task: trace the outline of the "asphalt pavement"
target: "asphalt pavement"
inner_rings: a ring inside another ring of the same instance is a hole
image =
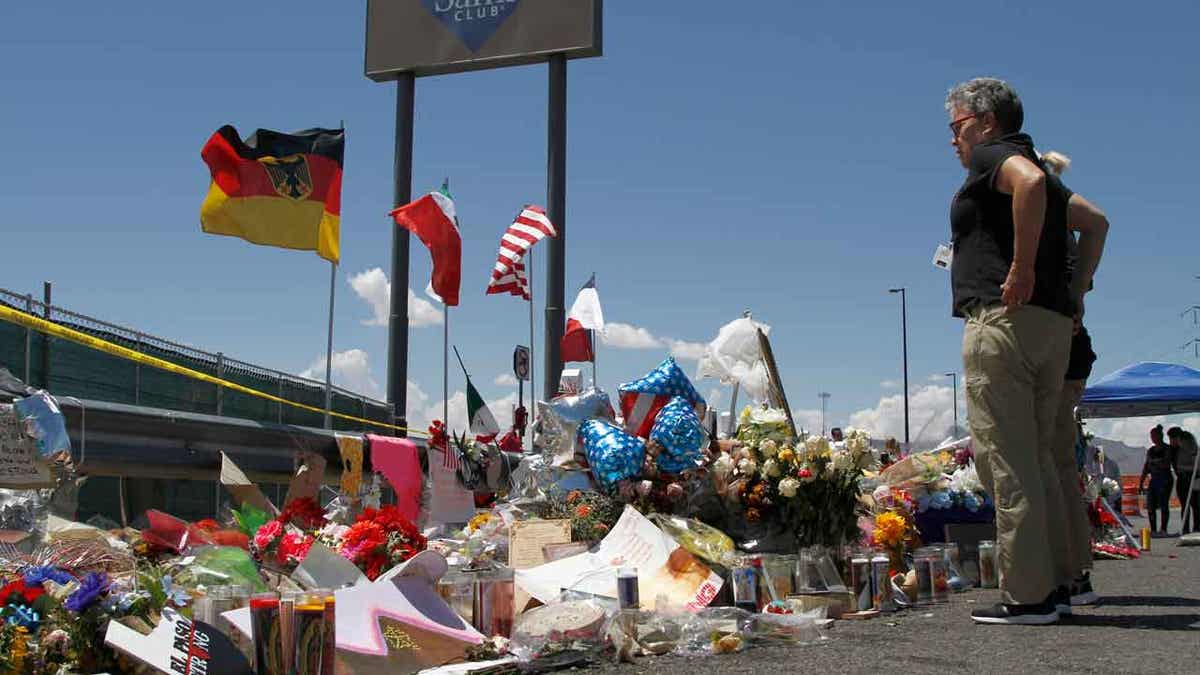
[[[906,610],[865,621],[837,621],[827,633],[829,640],[817,645],[792,647],[758,646],[738,654],[695,658],[669,656],[640,658],[633,664],[605,664],[593,669],[602,673],[636,673],[712,675],[751,673],[885,673],[892,675],[915,673],[1164,673],[1200,674],[1200,547],[1180,547],[1176,537],[1153,539],[1151,551],[1134,561],[1095,561],[1094,588],[1102,599],[1096,606],[1075,608],[1074,616],[1051,626],[979,626],[969,619],[972,608],[999,600],[997,591],[976,589],[954,595],[950,603]],[[1132,523],[1140,530],[1146,521],[1134,518]]]

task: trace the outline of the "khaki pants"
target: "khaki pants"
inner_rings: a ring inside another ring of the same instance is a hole
[[[1069,353],[1072,323],[1066,316],[1035,306],[1025,306],[1012,310],[994,307],[970,311],[964,331],[963,346],[964,370],[969,420],[979,477],[995,502],[1000,584],[1003,603],[1034,604],[1044,601],[1058,583],[1053,545],[1065,546],[1065,542],[1051,542],[1049,537],[1048,486],[1058,486],[1054,457],[1055,424]]]
[[[1052,546],[1056,559],[1056,577],[1059,585],[1068,585],[1085,570],[1092,568],[1091,527],[1080,483],[1080,473],[1077,466],[1075,450],[1077,431],[1074,413],[1085,388],[1085,380],[1066,380],[1063,386],[1056,419],[1056,435],[1054,445],[1054,459],[1058,483],[1047,481],[1048,496],[1049,532],[1051,542],[1063,542],[1066,546]]]

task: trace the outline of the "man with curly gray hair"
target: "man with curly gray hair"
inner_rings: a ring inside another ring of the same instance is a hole
[[[954,316],[964,318],[963,359],[969,418],[979,476],[995,502],[1002,603],[972,611],[973,621],[989,624],[1047,624],[1059,621],[1059,606],[1070,601],[1065,574],[1051,543],[1048,506],[1059,502],[1050,495],[1059,485],[1054,459],[1055,425],[1076,313],[1083,295],[1073,289],[1090,287],[1104,239],[1080,241],[1077,262],[1068,247],[1069,227],[1092,232],[1104,215],[1072,192],[1042,164],[1031,138],[1022,132],[1024,112],[1020,98],[1010,84],[994,78],[978,78],[953,86],[945,101],[953,147],[968,175],[952,201],[950,216],[954,254],[951,272]]]

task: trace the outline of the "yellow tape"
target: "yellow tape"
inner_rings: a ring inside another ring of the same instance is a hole
[[[230,390],[308,411],[323,414],[327,412],[322,408],[291,401],[136,351],[60,325],[0,304],[0,318],[37,331],[86,346],[108,354],[200,381],[224,387]],[[332,417],[369,425],[406,432],[428,437],[427,432],[330,411]]]

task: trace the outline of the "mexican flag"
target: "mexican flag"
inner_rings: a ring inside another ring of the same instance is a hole
[[[395,209],[390,213],[398,225],[415,234],[430,251],[433,262],[431,285],[434,291],[446,306],[458,306],[461,278],[461,238],[457,225],[455,205],[449,194],[448,185],[444,184],[440,191],[427,194],[410,203]]]
[[[479,437],[490,439],[498,435],[500,428],[493,415],[481,396],[468,377],[467,382],[467,403],[470,429],[472,433]]]

